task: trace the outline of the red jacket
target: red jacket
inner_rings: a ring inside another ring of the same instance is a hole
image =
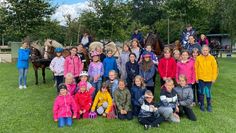
[[[171,57],[171,58],[168,59],[164,58],[160,59],[158,67],[158,70],[161,78],[167,77],[168,78],[172,78],[174,79],[176,75],[176,63],[175,59]]]
[[[75,100],[77,107],[77,112],[79,115],[79,111],[82,110],[86,110],[86,112],[89,112],[90,108],[92,104],[92,98],[90,92],[87,91],[83,92],[82,92],[79,90],[75,95]]]
[[[56,97],[53,108],[54,120],[57,120],[58,118],[65,117],[72,117],[72,111],[75,112],[77,111],[76,104],[72,96],[68,94],[64,96],[60,95]],[[73,115],[76,116],[76,114]]]

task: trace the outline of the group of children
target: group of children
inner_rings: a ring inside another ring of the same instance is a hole
[[[112,54],[112,51],[108,51],[105,58],[100,47],[94,51],[90,51],[91,61],[86,69],[80,55],[77,47],[72,47],[70,51],[71,55],[64,59],[61,54],[62,48],[55,48],[56,56],[50,64],[50,68],[53,72],[55,77],[58,95],[54,103],[53,111],[54,113],[54,121],[58,121],[58,127],[64,127],[65,125],[72,126],[72,118],[94,118],[98,115],[109,118],[115,118],[115,116],[122,120],[126,119],[130,120],[137,116],[139,122],[147,129],[151,127],[158,127],[163,121],[180,122],[180,118],[184,113],[192,122],[197,120],[192,108],[198,102],[201,111],[205,111],[204,102],[204,95],[206,95],[207,103],[207,111],[212,112],[211,99],[211,86],[215,81],[217,77],[217,64],[215,58],[209,53],[210,49],[207,45],[202,46],[202,52],[194,48],[190,54],[188,51],[176,51],[172,54],[171,49],[167,47],[164,48],[164,56],[158,60],[152,51],[152,47],[149,45],[143,50],[139,46],[138,41],[134,39],[130,48],[129,43],[124,43],[122,52],[117,60]],[[157,83],[155,83],[155,76],[157,72],[159,73],[161,86],[160,99],[158,103],[154,102],[154,89]]]

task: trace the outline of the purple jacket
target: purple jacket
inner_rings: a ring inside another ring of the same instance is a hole
[[[100,62],[97,63],[91,62],[89,65],[88,71],[88,75],[92,78],[96,76],[96,75],[100,75],[100,79],[98,80],[102,80],[102,77],[104,73],[103,64]]]

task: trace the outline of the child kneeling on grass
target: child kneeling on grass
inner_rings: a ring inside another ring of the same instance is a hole
[[[160,96],[161,104],[161,105],[158,110],[159,110],[159,113],[165,117],[165,119],[171,122],[180,122],[180,119],[178,115],[177,114],[179,111],[179,109],[177,105],[178,100],[177,98],[177,94],[175,90],[173,89],[174,87],[174,83],[172,79],[166,79],[164,87],[161,90]]]
[[[97,94],[94,101],[93,105],[91,109],[91,112],[94,112],[96,108],[96,111],[98,114],[104,116],[105,118],[110,111],[111,111],[112,105],[112,98],[109,92],[108,86],[104,83],[103,82],[102,89],[101,87]]]
[[[144,124],[144,129],[146,130],[152,127],[159,127],[159,124],[163,122],[165,119],[164,117],[159,114],[158,109],[156,105],[153,101],[154,96],[153,95],[151,91],[150,90],[146,90],[148,91],[145,91],[144,97],[143,95],[139,100],[140,106],[141,104],[141,109],[139,114],[138,117],[139,121],[143,126]]]
[[[63,83],[58,86],[59,91],[59,95],[56,98],[54,102],[53,111],[54,117],[54,121],[57,122],[58,122],[58,127],[64,127],[65,125],[70,126],[72,126],[72,111],[75,112],[77,111],[76,104],[72,96],[67,92],[67,88],[65,84],[64,85]],[[76,118],[76,113],[74,113],[73,116],[73,118]]]
[[[126,119],[131,120],[133,119],[131,108],[131,95],[129,91],[125,86],[125,82],[124,80],[120,80],[118,85],[118,89],[115,90],[114,95],[114,100],[118,110],[118,118],[122,120]]]
[[[191,121],[195,121],[197,120],[195,115],[191,107],[191,106],[193,102],[193,92],[191,87],[187,84],[187,80],[186,76],[181,74],[182,75],[179,75],[178,82],[180,86],[174,88],[174,89],[177,93],[178,97],[179,109],[179,115],[181,116],[185,113],[188,119],[193,120]]]

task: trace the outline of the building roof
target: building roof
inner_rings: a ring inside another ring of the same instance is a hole
[[[208,34],[205,36],[210,37],[224,37],[222,36],[226,37],[229,37],[231,35],[227,34]]]

